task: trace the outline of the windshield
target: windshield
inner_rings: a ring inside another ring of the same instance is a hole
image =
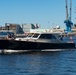
[[[32,37],[34,34],[35,33],[30,33],[26,36],[28,37]]]
[[[36,33],[32,36],[35,38],[37,38],[39,35],[40,34]]]

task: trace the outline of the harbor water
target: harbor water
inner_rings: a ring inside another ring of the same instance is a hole
[[[50,52],[30,52],[23,54],[4,54],[6,55],[2,54],[0,56],[0,75],[76,75],[76,51],[74,50],[66,50],[68,51],[64,51]]]

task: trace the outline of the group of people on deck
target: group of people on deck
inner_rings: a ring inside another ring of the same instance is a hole
[[[15,38],[14,34],[7,34],[6,39],[9,40],[15,40]]]

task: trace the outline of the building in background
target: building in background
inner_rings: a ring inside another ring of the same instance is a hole
[[[23,34],[23,31],[20,25],[21,24],[15,24],[9,23],[5,23],[5,28],[6,30],[14,32],[16,34]]]
[[[39,25],[40,24],[34,24],[30,23],[30,24],[25,23],[27,24],[22,24],[22,28],[24,33],[31,32],[32,29],[36,29],[40,28]]]
[[[0,31],[9,31],[10,32],[11,31],[15,33],[13,34],[22,34],[26,33],[31,32],[31,29],[38,29],[39,28],[39,24],[35,24],[29,23],[30,24],[27,23],[19,25],[21,24],[8,23],[5,23],[5,26],[1,27],[3,26],[0,27]]]

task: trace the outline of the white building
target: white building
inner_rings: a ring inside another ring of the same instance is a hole
[[[21,26],[23,30],[24,33],[31,32],[32,29],[38,29],[39,28],[39,24],[34,24],[30,23],[30,24],[25,23],[27,24],[22,24]]]

